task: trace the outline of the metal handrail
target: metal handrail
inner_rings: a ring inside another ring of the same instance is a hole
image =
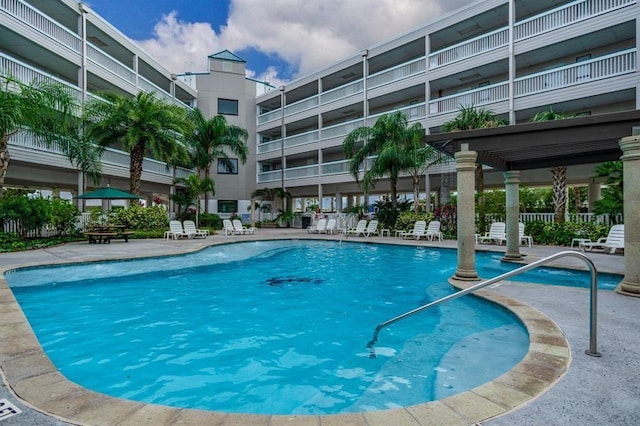
[[[370,357],[375,358],[375,352],[373,346],[377,342],[379,333],[382,329],[400,320],[450,300],[458,298],[476,291],[490,285],[509,278],[550,262],[559,258],[569,256],[576,257],[585,261],[589,268],[591,275],[590,300],[590,338],[589,347],[585,352],[587,355],[597,357],[602,356],[597,350],[597,270],[594,263],[585,255],[579,252],[571,251],[563,251],[531,263],[493,278],[474,285],[468,288],[426,304],[379,324],[375,329],[372,340],[368,342],[367,347],[370,351]]]

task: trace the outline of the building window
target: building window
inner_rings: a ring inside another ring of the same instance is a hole
[[[236,100],[218,98],[218,114],[227,115],[238,115],[238,101]]]
[[[226,158],[218,158],[217,173],[220,174],[238,174],[238,159],[232,158],[224,159]]]
[[[218,212],[221,213],[236,213],[238,210],[238,201],[236,200],[219,200],[218,203]]]

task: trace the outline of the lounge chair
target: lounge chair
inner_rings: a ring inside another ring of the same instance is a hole
[[[441,222],[439,221],[430,221],[427,228],[426,233],[426,237],[427,239],[433,241],[435,237],[436,239],[437,237],[438,241],[442,241],[442,234],[440,230],[441,228]]]
[[[316,224],[307,228],[307,232],[310,233],[320,233],[325,232],[327,223],[327,219],[323,218],[322,218],[318,220]]]
[[[337,230],[337,220],[335,219],[329,219],[327,222],[326,227],[324,233],[330,234],[334,234],[332,233]]]
[[[580,244],[581,251],[590,251],[595,248],[606,250],[609,250],[609,254],[614,254],[618,248],[624,250],[625,241],[624,230],[624,225],[615,225],[610,228],[607,237],[602,237],[597,240],[597,242],[584,242]]]
[[[184,221],[183,222],[183,228],[185,233],[192,234],[194,235],[194,238],[205,238],[209,235],[209,231],[207,230],[202,229],[197,229],[194,221],[190,220],[186,220]]]
[[[484,243],[489,242],[489,243],[493,242],[500,245],[506,241],[506,226],[504,222],[495,222],[491,224],[489,232],[483,236],[478,236],[478,243]]]
[[[364,236],[367,226],[367,221],[363,219],[362,218],[357,224],[355,228],[351,228],[346,231],[347,235],[360,236]]]
[[[525,235],[525,224],[521,222],[519,222],[519,240],[520,244],[524,243],[525,244],[530,248],[532,247],[533,239],[532,241],[532,236],[529,235]]]
[[[425,235],[427,225],[425,220],[421,220],[414,222],[414,228],[410,231],[404,232],[400,232],[399,236],[403,238],[414,238],[418,240]]]
[[[223,219],[223,227],[224,235],[234,235],[236,232],[230,219]]]
[[[371,220],[368,224],[366,229],[364,233],[365,236],[368,237],[372,235],[377,235],[378,233],[378,225],[379,221],[377,220]]]
[[[165,233],[166,238],[172,237],[174,239],[178,239],[182,237],[192,238],[196,235],[191,232],[185,232],[181,222],[177,220],[171,220],[169,223],[170,230]]]
[[[235,233],[248,235],[249,234],[254,234],[255,230],[255,228],[251,227],[244,227],[239,219],[233,219],[232,223]]]

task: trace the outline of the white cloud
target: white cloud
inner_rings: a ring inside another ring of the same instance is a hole
[[[414,29],[428,21],[469,3],[465,0],[308,0],[296,2],[294,7],[290,0],[231,0],[227,24],[217,34],[208,23],[192,23],[181,21],[175,11],[166,16],[155,26],[155,38],[138,42],[146,50],[173,71],[200,71],[206,69],[207,55],[226,49],[235,52],[250,48],[270,56],[277,56],[286,62],[301,75],[320,69],[367,48]],[[272,66],[252,77],[278,85],[285,82]]]

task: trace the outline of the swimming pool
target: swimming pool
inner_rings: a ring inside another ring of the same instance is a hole
[[[382,333],[375,360],[369,360],[365,346],[376,323],[451,291],[434,272],[440,270],[445,278],[451,275],[455,259],[455,251],[326,242],[258,242],[212,248],[195,255],[130,262],[88,264],[71,267],[33,268],[6,275],[49,356],[67,377],[91,389],[128,398],[174,405],[237,412],[294,413],[298,414],[346,412],[381,409],[441,398],[487,381],[513,366],[523,353],[501,355],[520,336],[526,351],[526,334],[510,314],[476,298],[464,298],[430,314],[398,324]],[[224,329],[233,321],[250,333],[243,338]],[[455,363],[470,350],[475,355],[465,370]],[[148,306],[167,308],[159,318],[148,317]],[[81,321],[73,331],[51,322],[52,317],[63,323]],[[116,320],[89,319],[96,312],[113,314]],[[222,321],[215,315],[229,307],[231,320]],[[51,325],[50,337],[43,336],[38,323]],[[335,296],[345,285],[353,291],[350,296]],[[504,370],[478,369],[478,365],[491,366],[491,360]],[[193,402],[193,393],[207,388],[200,400]],[[188,319],[197,319],[193,330],[184,327]],[[126,275],[136,284],[132,288],[122,283]],[[320,313],[314,322],[304,325],[314,311]],[[106,352],[120,342],[124,345],[110,355]],[[265,324],[276,325],[276,332],[263,330]],[[29,307],[28,299],[37,300],[41,307]],[[289,380],[287,385],[275,384],[281,377]],[[93,277],[75,283],[77,275]],[[189,300],[203,306],[186,308]],[[495,311],[495,318],[487,320],[487,311]],[[275,313],[263,310],[267,306],[277,307]],[[210,390],[224,381],[223,390]],[[59,365],[69,355],[68,367]],[[195,372],[188,373],[185,368],[195,366]],[[298,346],[299,338],[311,338]],[[491,353],[483,363],[483,351]],[[187,390],[182,394],[173,392],[179,388]],[[267,361],[265,354],[276,355]],[[134,353],[133,361],[124,359]],[[321,384],[310,382],[319,377]],[[250,302],[259,293],[258,302]],[[77,295],[78,288],[87,290]]]

